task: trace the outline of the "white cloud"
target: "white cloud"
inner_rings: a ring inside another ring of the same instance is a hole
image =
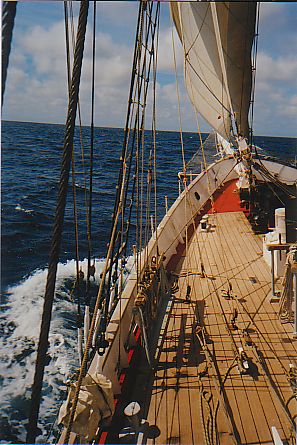
[[[172,31],[170,27],[160,31],[159,41],[158,60],[158,69],[162,72],[168,72],[173,73],[174,71],[173,47],[172,38]],[[183,66],[183,56],[182,47],[176,31],[174,30],[173,36],[174,40],[176,61],[177,69],[180,70]]]
[[[297,121],[295,105],[293,98],[296,97],[297,85],[297,60],[296,47],[297,43],[296,28],[296,24],[297,4],[270,2],[261,4],[260,11],[259,46],[257,61],[255,105],[254,131],[259,134],[286,136],[296,136]]]
[[[297,56],[293,54],[289,56],[282,56],[274,58],[267,54],[262,52],[258,54],[257,67],[257,78],[261,81],[269,81],[290,82],[294,82],[297,78]]]
[[[65,122],[67,103],[67,87],[64,24],[62,20],[45,25],[37,25],[20,30],[15,30],[2,117],[8,119],[53,122]],[[297,58],[292,36],[280,45],[285,49],[283,53],[276,55],[267,43],[271,37],[275,21],[287,23],[290,18],[286,12],[286,5],[264,4],[262,8],[262,16],[263,32],[260,39],[257,67],[257,81],[255,115],[255,128],[257,133],[292,135],[296,135],[296,119],[293,115],[296,105]],[[96,66],[96,125],[123,126],[126,112],[133,52],[133,38],[127,38],[127,31],[120,20],[126,16],[129,27],[134,22],[137,8],[128,3],[112,4],[107,3],[98,15],[99,33],[97,33]],[[171,34],[170,21],[160,30],[158,60],[157,110],[160,129],[179,129]],[[89,30],[86,39],[80,94],[80,99],[84,123],[89,124],[91,87],[92,47],[92,36]],[[195,116],[186,93],[182,76],[183,70],[182,49],[175,31],[175,41],[182,109],[185,114],[183,126],[187,130],[196,130]],[[283,23],[283,34],[279,33],[278,41],[284,35],[286,28]],[[261,38],[267,45],[261,45]],[[100,21],[105,25],[100,27]],[[130,30],[131,36],[135,30]]]
[[[292,98],[284,91],[273,84],[263,83],[258,85],[256,92],[255,111],[254,128],[254,132],[259,135],[270,135],[272,134],[282,136],[296,135],[296,125],[297,105],[295,102],[296,95]]]
[[[65,122],[67,99],[67,87],[64,24],[61,20],[45,27],[39,25],[31,27],[21,35],[16,34],[15,45],[12,55],[4,106],[4,116],[9,119],[52,122]],[[133,54],[133,46],[128,44],[121,40],[115,41],[111,34],[100,31],[96,37],[96,110],[96,125],[123,126],[126,112]],[[172,124],[178,125],[176,93],[176,86],[174,82],[157,86],[158,94],[158,109],[160,116],[159,121],[162,127],[173,129]],[[86,37],[85,49],[80,90],[80,104],[84,123],[88,125],[90,114],[91,76],[92,68],[92,36],[90,30]],[[158,68],[162,74],[173,73],[173,53],[170,28],[161,31],[159,41]],[[178,70],[182,70],[182,60],[181,51],[176,50]],[[104,13],[111,16],[111,12],[114,8],[105,8]],[[127,15],[129,9],[122,5],[121,11]],[[179,43],[175,34],[175,44],[178,49]],[[184,82],[181,78],[180,86],[182,90]],[[186,96],[184,89],[182,96]]]
[[[19,42],[19,45],[27,56],[32,58],[34,66],[38,74],[52,75],[55,74],[59,75],[63,72],[65,72],[65,48],[64,27],[63,22],[59,22],[53,24],[49,29],[45,29],[40,26],[35,26],[26,33]]]

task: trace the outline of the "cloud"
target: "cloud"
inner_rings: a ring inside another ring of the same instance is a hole
[[[297,89],[297,59],[296,48],[297,44],[296,25],[297,4],[269,2],[267,3],[261,3],[260,12],[259,41],[256,76],[255,112],[254,123],[254,130],[256,134],[260,134],[286,136],[296,136],[296,111],[294,101]]]
[[[259,135],[270,135],[272,134],[280,136],[292,136],[296,135],[296,123],[297,109],[296,96],[290,96],[285,90],[286,84],[282,86],[281,82],[261,82],[257,85],[255,97],[255,109],[254,132]]]
[[[29,27],[24,31],[15,33],[15,43],[12,54],[4,105],[4,115],[6,119],[25,120],[41,122],[65,122],[67,105],[67,82],[65,48],[65,34],[63,20],[45,25],[37,25]],[[107,32],[105,23],[105,32],[101,31],[96,35],[96,87],[95,91],[96,105],[95,124],[103,126],[123,126],[125,121],[133,54],[133,45],[127,43],[117,35],[113,36]],[[159,120],[161,127],[173,129],[172,123],[178,123],[175,80],[172,75],[173,67],[173,51],[171,37],[171,30],[168,26],[160,32],[159,40],[158,65],[162,84],[157,84]],[[92,60],[92,30],[87,32],[80,90],[80,103],[84,124],[89,124],[90,118],[90,107]],[[175,33],[177,66],[180,76],[183,68],[182,53],[178,51],[179,41]],[[104,17],[111,21],[113,8],[109,5],[104,10]],[[132,9],[125,4],[120,7],[120,12],[131,15]],[[162,79],[162,75],[170,75],[170,81]],[[188,100],[184,88],[182,97]],[[181,77],[180,87],[182,90],[184,82]]]
[[[64,25],[63,20],[38,21],[39,25],[31,25],[27,16],[26,26],[16,26],[7,81],[3,112],[4,119],[65,123],[67,108],[67,84]],[[292,37],[293,15],[291,5],[274,3],[262,5],[261,12],[261,23],[256,80],[255,131],[260,134],[296,135],[296,120],[292,117],[296,106],[297,55],[295,51],[297,38]],[[95,124],[99,126],[123,126],[126,113],[133,52],[133,36],[138,5],[129,3],[100,3],[97,19],[99,31],[96,37],[96,105]],[[178,129],[179,125],[170,20],[168,16],[160,31],[159,41],[158,64],[157,106],[159,127],[163,129]],[[92,58],[92,29],[87,32],[80,93],[80,100],[84,124],[88,124],[90,119],[91,78]],[[186,93],[183,78],[182,48],[175,31],[174,33],[182,113],[185,115],[183,125],[185,130],[196,130],[196,122],[195,115]],[[92,21],[90,12],[90,25]],[[23,3],[22,8],[27,8]]]
[[[16,33],[14,46],[10,63],[4,105],[4,116],[9,119],[54,122],[65,121],[67,102],[67,72],[66,67],[64,25],[62,21],[53,23],[49,27],[33,26],[20,36]],[[124,44],[113,41],[110,35],[100,32],[97,36],[98,43],[97,47],[96,70],[96,95],[101,106],[102,101],[106,104],[108,98],[111,103],[118,102],[114,109],[118,111],[120,107],[119,100],[123,105],[127,103],[127,89],[131,68],[131,48]],[[85,109],[83,114],[89,118],[89,113],[87,109],[90,99],[90,94],[92,59],[91,31],[86,36],[85,55],[83,63],[81,89],[81,104]],[[111,126],[113,109],[111,108],[104,112],[111,117],[108,122]],[[82,99],[85,94],[87,99]]]
[[[162,72],[167,72],[174,73],[174,61],[173,57],[174,53],[173,51],[172,34],[172,29],[168,27],[160,31],[159,39],[158,58],[158,69]],[[173,36],[174,40],[175,50],[175,54],[177,69],[179,72],[183,66],[183,53],[182,46],[176,31],[174,30]]]
[[[267,54],[262,52],[258,54],[257,69],[257,77],[260,82],[267,81],[290,82],[294,83],[297,78],[297,59],[296,55],[282,56],[274,58]]]
[[[64,26],[63,22],[59,22],[53,24],[49,29],[45,29],[40,26],[35,26],[20,39],[19,40],[19,44],[25,55],[30,59],[32,59],[33,65],[37,73],[37,74],[48,75],[60,75],[65,72],[65,49]]]

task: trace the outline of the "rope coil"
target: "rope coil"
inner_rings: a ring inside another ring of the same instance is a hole
[[[292,270],[293,266],[297,267],[297,245],[295,245],[290,247],[289,253],[287,254],[285,274],[282,283],[284,287],[281,297],[280,301],[279,316],[282,323],[287,323],[292,321],[294,313],[293,308],[294,295],[293,286],[293,275]]]

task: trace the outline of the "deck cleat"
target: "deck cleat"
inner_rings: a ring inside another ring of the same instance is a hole
[[[290,362],[289,367],[288,378],[292,389],[295,396],[297,393],[297,366],[291,363]]]
[[[199,377],[204,377],[208,375],[208,366],[206,362],[203,362],[198,365],[198,373]]]
[[[233,299],[234,298],[232,294],[229,290],[222,289],[221,292],[222,297],[223,297],[227,300]]]
[[[109,343],[107,339],[106,341],[105,334],[103,334],[97,339],[96,344],[96,350],[99,355],[101,356],[105,355],[104,354],[107,347],[108,349]]]
[[[248,346],[252,346],[253,342],[247,330],[245,328],[242,332],[245,343]]]
[[[221,292],[222,297],[223,297],[227,300],[233,300],[238,297],[237,296],[233,294],[232,288],[228,288],[226,291],[226,289],[222,289]]]
[[[235,308],[234,308],[230,321],[229,325],[229,329],[232,330],[238,330],[238,328],[236,324],[236,322],[238,315],[238,310]]]
[[[242,347],[239,347],[238,350],[238,367],[240,374],[248,374],[250,369],[249,362],[247,355]]]

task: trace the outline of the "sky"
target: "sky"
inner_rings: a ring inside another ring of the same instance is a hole
[[[63,1],[19,1],[18,4],[4,100],[2,118],[8,120],[57,123],[65,123],[67,104],[67,85]],[[256,82],[254,122],[254,135],[285,136],[297,137],[297,2],[261,2]],[[95,120],[95,126],[123,127],[126,113],[138,2],[108,1],[99,1],[97,5]],[[179,123],[175,76],[173,67],[172,30],[168,4],[164,2],[161,6],[161,14],[158,64],[159,72],[157,80],[157,128],[165,130],[179,130]],[[87,35],[85,48],[80,95],[83,124],[89,125],[90,117],[92,45],[90,29]],[[182,50],[175,35],[179,85],[183,120],[182,127],[184,131],[197,131],[196,117],[185,90],[183,76]],[[199,118],[202,131],[209,131],[209,126]],[[76,18],[78,13],[79,2],[74,2]],[[92,22],[93,6],[91,1],[89,18]]]

